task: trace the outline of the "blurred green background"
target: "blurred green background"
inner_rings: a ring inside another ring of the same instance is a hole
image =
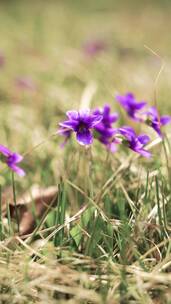
[[[88,88],[90,95],[91,107],[109,102],[115,111],[119,107],[114,101],[114,96],[117,92],[124,93],[130,91],[134,92],[139,100],[144,99],[153,104],[155,90],[157,90],[157,102],[162,112],[166,114],[171,112],[170,98],[171,94],[171,37],[170,33],[171,25],[171,1],[165,1],[89,1],[12,1],[0,1],[0,107],[1,142],[14,149],[24,153],[56,131],[58,122],[63,119],[65,111],[74,108],[78,109],[83,101]],[[63,153],[58,147],[60,140],[56,139],[28,155],[28,165],[35,181],[39,181],[40,177],[37,168],[43,166],[48,167],[49,178],[58,176],[57,168]],[[93,53],[88,49],[96,44],[101,46]],[[163,68],[156,86],[155,81],[163,64]],[[43,177],[44,170],[40,173]]]

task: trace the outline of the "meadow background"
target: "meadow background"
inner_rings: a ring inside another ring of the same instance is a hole
[[[169,142],[171,126],[166,127],[168,139],[163,143],[158,141],[154,132],[145,128],[154,141],[152,148],[153,158],[149,161],[138,157],[132,152],[128,153],[121,150],[113,155],[108,153],[98,143],[94,143],[91,155],[77,144],[74,140],[61,149],[62,137],[55,135],[59,122],[64,120],[66,110],[79,109],[81,105],[87,104],[92,108],[109,103],[114,111],[119,111],[124,124],[129,123],[134,126],[120,109],[114,97],[118,93],[134,92],[139,100],[146,100],[153,106],[155,99],[162,114],[171,114],[171,34],[171,1],[114,1],[110,0],[90,1],[22,1],[12,0],[0,2],[0,127],[1,143],[25,156],[23,166],[27,173],[24,178],[16,177],[13,181],[9,171],[2,164],[0,177],[1,191],[1,210],[6,207],[5,216],[1,211],[0,232],[1,237],[0,270],[0,303],[109,303],[151,303],[158,304],[171,303],[171,280],[170,267],[171,261],[170,232],[171,210],[170,205],[171,195],[170,146]],[[36,217],[34,202],[34,198],[29,200],[29,206],[38,227],[26,238],[16,233],[17,228],[9,211],[14,200],[17,205],[24,193],[29,193],[35,187],[58,194],[54,206],[48,202],[48,208],[42,218]],[[86,44],[95,41],[101,41],[105,48],[94,55],[86,54]],[[142,127],[136,124],[135,129],[140,132]]]

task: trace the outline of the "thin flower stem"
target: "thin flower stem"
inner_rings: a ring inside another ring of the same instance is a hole
[[[22,155],[24,157],[28,155],[32,152],[37,149],[45,143],[49,141],[50,139],[58,134],[58,132],[57,132],[55,133],[54,133],[49,136],[45,139],[36,145],[34,146],[29,150]]]
[[[15,183],[14,176],[14,172],[12,172],[12,180],[13,194],[14,203],[15,213],[17,225],[17,230],[18,234],[20,230],[19,221],[19,217],[17,208],[16,195]]]

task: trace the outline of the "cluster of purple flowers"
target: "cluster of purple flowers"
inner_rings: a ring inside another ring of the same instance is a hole
[[[117,113],[111,113],[111,109],[109,105],[105,105],[103,108],[99,108],[92,111],[89,110],[71,111],[66,112],[67,119],[59,124],[60,128],[57,133],[65,137],[63,145],[68,141],[72,133],[76,133],[76,139],[80,145],[88,146],[92,144],[94,138],[104,145],[110,152],[115,152],[117,148],[117,145],[122,144],[135,152],[147,158],[151,156],[150,152],[145,149],[145,146],[150,140],[149,136],[145,134],[141,134],[137,135],[133,128],[129,126],[113,127],[113,124],[118,120],[119,116]],[[128,93],[125,95],[117,95],[116,99],[126,112],[131,119],[137,122],[146,124],[147,125],[154,129],[158,136],[163,137],[162,128],[165,125],[171,122],[171,116],[166,115],[160,116],[160,115],[156,107],[148,107],[146,101],[137,101],[132,93]],[[24,159],[21,155],[13,152],[3,145],[0,145],[0,151],[1,161],[7,164],[10,169],[21,176],[25,176],[25,171],[17,165]]]
[[[77,141],[82,145],[91,145],[94,138],[100,141],[108,149],[113,152],[115,152],[118,144],[122,144],[126,146],[132,150],[147,158],[151,156],[150,152],[149,152],[143,148],[150,140],[149,136],[145,134],[137,135],[135,131],[131,127],[127,126],[123,126],[118,128],[114,128],[113,124],[118,120],[119,116],[117,113],[111,113],[111,109],[109,105],[105,105],[102,109],[97,109],[92,111],[88,110],[74,111],[70,111],[66,113],[68,120],[67,120],[58,124],[62,128],[57,132],[65,137],[65,144],[70,137],[72,132],[75,132]],[[142,101],[138,102],[132,93],[128,93],[125,95],[117,95],[116,99],[126,112],[131,119],[137,122],[146,124],[155,130],[160,137],[164,136],[162,135],[161,127],[171,122],[171,117],[167,115],[161,116],[159,115],[158,110],[154,107],[147,107],[147,101]]]
[[[150,107],[145,110],[144,108],[148,106],[146,101],[142,101],[138,102],[132,93],[128,93],[125,95],[118,95],[117,94],[116,99],[125,110],[130,118],[136,121],[142,122],[148,125],[154,129],[160,137],[161,135],[162,137],[161,127],[171,122],[171,117],[167,115],[160,116],[160,115],[156,107]]]

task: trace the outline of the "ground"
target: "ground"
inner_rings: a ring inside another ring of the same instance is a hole
[[[170,67],[171,40],[170,36],[171,20],[171,6],[169,1],[127,1],[127,3],[114,1],[29,1],[0,1],[0,105],[1,143],[24,156],[23,167],[26,172],[26,177],[13,176],[3,163],[1,166],[0,182],[1,186],[0,257],[0,303],[37,303],[105,303],[110,304],[145,303],[158,304],[171,303],[171,276],[170,272],[171,256],[170,230],[171,218],[171,182],[170,137],[171,125],[165,128],[167,136],[162,140],[158,138],[153,130],[131,121],[120,108],[114,96],[119,93],[133,92],[139,100],[147,100],[150,105],[156,104],[162,114],[171,114],[170,91],[171,72]],[[57,134],[58,123],[65,119],[66,111],[86,106],[94,108],[107,103],[122,116],[120,123],[133,125],[137,132],[148,132],[152,139],[149,149],[152,153],[152,159],[145,159],[130,151],[121,148],[114,154],[107,152],[104,147],[95,141],[91,149],[86,149],[78,144],[74,138],[62,148],[63,137]],[[27,223],[28,216],[23,217],[26,200],[33,215],[32,225]],[[88,46],[96,42],[101,45],[95,54],[88,50]],[[20,232],[25,228],[28,233],[27,238]],[[33,198],[21,199],[26,193]],[[18,221],[20,233],[16,231]],[[47,208],[41,209],[45,204]]]

